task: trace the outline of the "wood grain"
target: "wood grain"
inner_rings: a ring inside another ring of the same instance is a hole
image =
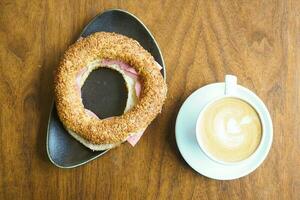
[[[273,199],[300,199],[300,193],[300,55],[300,1],[196,1],[170,1],[88,1],[34,0],[30,1],[20,0],[16,1],[2,0],[0,4],[0,158],[0,199]],[[52,73],[65,49],[75,40],[86,23],[98,13],[109,8],[123,8],[137,15],[149,28],[156,38],[162,50],[166,62],[169,92],[163,112],[151,125],[137,146],[133,148],[126,144],[111,151],[103,157],[79,168],[68,170],[59,169],[53,166],[46,157],[45,142],[47,120],[53,95],[52,86],[53,78]],[[274,142],[269,155],[263,165],[247,177],[232,181],[215,181],[199,175],[190,168],[182,159],[175,144],[174,133],[174,123],[179,108],[188,95],[198,88],[206,84],[222,80],[226,73],[237,74],[239,83],[255,91],[265,102],[271,113],[274,126]]]

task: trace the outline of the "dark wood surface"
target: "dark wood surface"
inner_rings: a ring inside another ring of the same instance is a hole
[[[0,0],[0,189],[0,199],[300,199],[300,33],[300,1],[155,1],[81,1],[41,0],[24,1]],[[53,95],[53,73],[64,50],[75,41],[84,26],[98,13],[109,8],[123,8],[138,16],[153,33],[161,48],[166,62],[169,93],[163,112],[150,126],[137,146],[133,148],[125,144],[111,151],[103,157],[78,168],[69,170],[59,169],[51,164],[46,155],[45,144],[47,120]],[[226,73],[236,74],[241,84],[253,90],[263,99],[270,111],[274,126],[274,142],[269,155],[261,167],[247,177],[232,181],[217,181],[206,178],[198,174],[189,167],[180,156],[174,139],[174,123],[179,108],[188,95],[198,88],[206,84],[222,80]]]

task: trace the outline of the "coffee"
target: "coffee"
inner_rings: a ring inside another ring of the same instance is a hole
[[[247,158],[252,154],[253,154],[259,145],[262,137],[262,126],[259,115],[251,105],[240,99],[232,97],[225,97],[214,102],[207,106],[201,114],[197,125],[198,130],[197,134],[201,141],[203,148],[215,158],[225,162],[235,162],[243,160]]]

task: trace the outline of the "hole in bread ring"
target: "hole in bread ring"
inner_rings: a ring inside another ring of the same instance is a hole
[[[141,88],[141,84],[139,80],[137,72],[131,67],[125,63],[118,61],[102,60],[97,60],[91,64],[87,67],[82,69],[77,75],[76,81],[77,81],[78,92],[81,93],[83,103],[88,114],[90,114],[95,117],[97,116],[102,119],[114,116],[119,116],[131,109],[135,105],[136,105],[139,97]]]
[[[138,42],[125,36],[113,33],[99,32],[91,35],[73,44],[65,53],[55,75],[55,99],[58,115],[65,127],[73,133],[71,135],[88,147],[94,150],[101,150],[113,147],[123,142],[129,137],[144,130],[161,111],[166,95],[167,89],[166,84],[151,54],[141,47]],[[139,100],[136,105],[131,108],[121,116],[116,116],[103,120],[95,118],[87,113],[82,102],[81,96],[78,92],[77,81],[77,74],[98,62],[112,61],[111,60],[126,63],[133,67],[138,76],[141,83]]]

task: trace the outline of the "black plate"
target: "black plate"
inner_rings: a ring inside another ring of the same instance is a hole
[[[124,89],[124,81],[117,72],[110,70],[104,70],[97,70],[90,75],[82,88],[82,96],[84,105],[96,113],[101,118],[115,115],[119,115],[124,107],[124,102],[127,97],[127,92],[125,87]],[[80,36],[85,37],[95,32],[103,31],[120,33],[136,40],[147,50],[152,54],[155,59],[162,67],[161,73],[165,77],[165,67],[162,55],[158,46],[153,36],[143,23],[135,16],[125,11],[117,9],[108,10],[96,16],[84,29]],[[88,162],[102,155],[108,151],[93,151],[85,147],[71,136],[68,133],[64,128],[57,115],[56,109],[53,103],[53,105],[50,113],[47,132],[47,150],[48,156],[51,162],[58,167],[65,168],[71,168],[79,166]],[[98,91],[104,91],[102,93]]]

